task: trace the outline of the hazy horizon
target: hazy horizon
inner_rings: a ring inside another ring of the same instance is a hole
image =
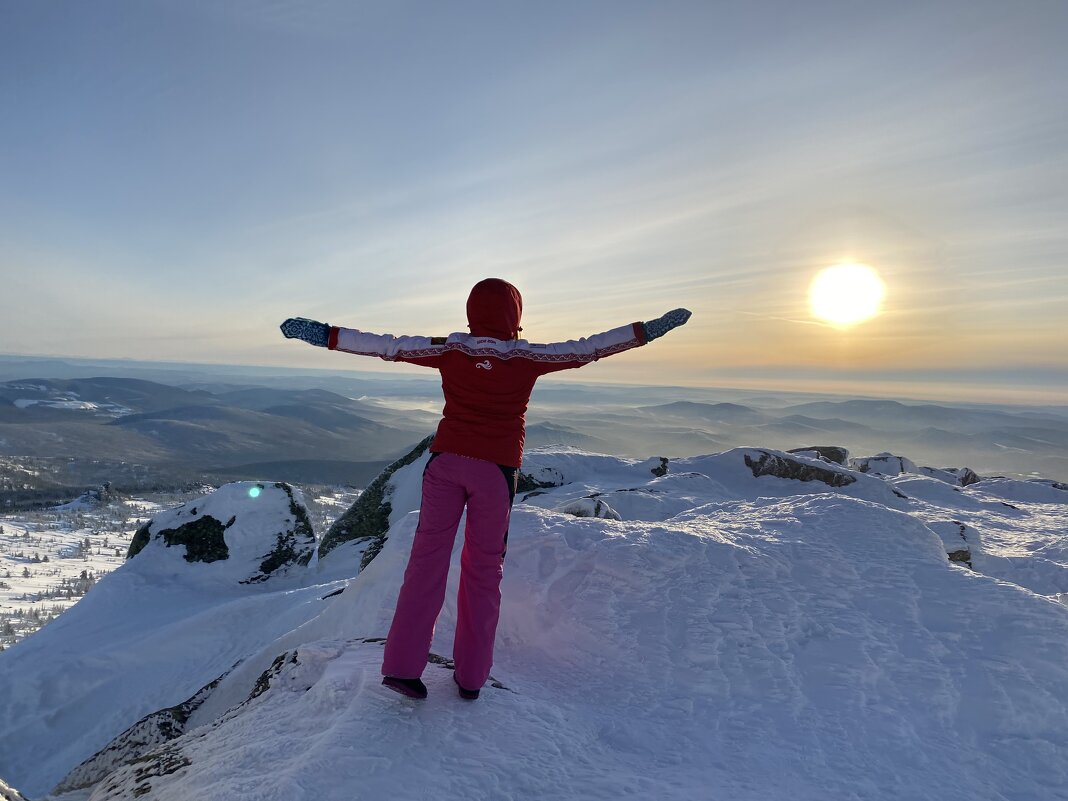
[[[829,373],[806,382],[798,377],[751,376],[749,382],[696,384],[598,379],[594,369],[554,374],[542,379],[538,386],[569,383],[621,388],[634,387],[691,389],[696,391],[761,392],[847,398],[874,398],[907,402],[942,402],[964,404],[1026,406],[1068,406],[1068,377],[1050,376],[1037,371],[1011,371],[1018,382],[998,381],[994,375],[985,384],[979,375],[966,376],[964,380],[948,382],[940,375],[941,383],[924,382],[922,374],[916,374],[896,382],[853,376],[836,378]],[[255,371],[249,378],[290,373],[340,377],[355,375],[383,380],[412,379],[438,383],[438,376],[430,371],[402,364],[386,363],[371,359],[345,359],[345,354],[331,354],[341,362],[333,365],[310,367],[244,363],[124,358],[94,358],[65,355],[0,353],[0,360],[38,360],[107,365],[112,364],[128,369],[189,370],[200,368],[219,370],[230,368]],[[1011,375],[1006,370],[1003,380]],[[21,378],[58,376],[26,376]]]

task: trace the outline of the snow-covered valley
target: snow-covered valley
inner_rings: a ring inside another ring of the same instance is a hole
[[[185,490],[126,496],[111,492],[107,488],[91,491],[69,503],[54,507],[0,515],[0,651],[8,648],[56,618],[76,603],[102,578],[125,563],[131,541],[138,527],[162,512],[214,491],[214,487],[203,485]],[[316,528],[326,529],[359,495],[359,491],[342,487],[316,487],[307,505]]]
[[[431,696],[422,702],[403,699],[380,686],[381,648],[415,528],[424,454],[400,465],[361,501],[383,513],[383,530],[336,524],[320,536],[318,559],[299,541],[301,493],[270,484],[237,483],[155,516],[139,533],[138,552],[50,625],[0,655],[0,776],[31,799],[354,799],[451,797],[477,799],[1035,799],[1068,799],[1068,487],[1053,482],[987,478],[883,456],[840,464],[808,454],[745,447],[693,458],[634,460],[551,447],[528,453],[512,519],[493,678],[475,704],[457,698],[449,668],[461,534],[425,680]]]

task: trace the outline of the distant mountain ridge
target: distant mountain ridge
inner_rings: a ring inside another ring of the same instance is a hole
[[[381,462],[397,455],[427,434],[424,426],[401,413],[355,401],[337,393],[319,389],[232,388],[217,395],[202,389],[190,390],[132,378],[99,377],[82,379],[21,379],[0,384],[0,455],[77,459],[86,463],[114,461],[138,463],[153,467],[162,475],[168,470],[183,473],[214,468],[231,470],[256,463],[288,464],[291,472],[280,477],[298,481],[318,471],[314,463],[321,462],[336,475],[336,466],[345,463]],[[93,484],[112,478],[102,473]]]
[[[264,378],[264,385],[239,384],[240,376],[189,373],[181,387],[130,378],[24,379],[0,384],[0,456],[78,460],[78,476],[89,470],[86,487],[130,473],[124,465],[144,465],[161,476],[195,475],[215,468],[228,478],[260,478],[264,475],[234,473],[245,465],[275,465],[287,472],[273,477],[297,481],[336,474],[342,464],[390,461],[435,428],[442,403],[440,383],[422,378],[376,379],[307,375]],[[814,437],[838,442],[857,453],[890,449],[915,454],[918,459],[971,465],[987,474],[1023,475],[1031,471],[1068,481],[1068,410],[1051,407],[1019,408],[969,404],[953,405],[872,399],[833,399],[671,387],[612,387],[547,381],[536,388],[527,414],[528,446],[563,444],[634,458],[652,452],[678,457],[760,443],[786,450],[805,445]],[[55,484],[74,484],[74,479],[58,478]]]

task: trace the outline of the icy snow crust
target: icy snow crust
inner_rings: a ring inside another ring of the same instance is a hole
[[[87,790],[64,798],[231,799],[378,799],[382,798],[655,799],[1055,799],[1068,797],[1068,610],[1053,599],[1068,588],[1068,492],[1046,484],[990,479],[958,490],[945,481],[911,473],[879,477],[833,466],[857,479],[845,486],[753,475],[744,456],[775,451],[740,450],[672,462],[663,477],[651,474],[661,460],[640,462],[568,451],[529,453],[524,469],[549,486],[517,498],[510,533],[493,685],[474,704],[457,698],[448,667],[432,663],[424,675],[431,697],[422,703],[403,699],[380,686],[380,642],[388,626],[416,524],[421,461],[393,475],[391,534],[381,554],[338,595],[320,600],[341,583],[315,584],[317,572],[252,587],[206,580],[201,565],[161,565],[149,575],[132,559],[58,621],[1,656],[0,774],[35,799],[142,716],[185,700],[240,661],[189,719],[186,734]],[[454,622],[459,541],[433,651],[449,656]],[[623,518],[576,517],[557,510],[594,494]],[[964,530],[976,570],[948,561],[948,545]]]

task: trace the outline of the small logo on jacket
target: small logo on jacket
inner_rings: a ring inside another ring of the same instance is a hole
[[[476,368],[490,370],[492,369],[492,364],[488,359],[484,361],[476,364]]]

